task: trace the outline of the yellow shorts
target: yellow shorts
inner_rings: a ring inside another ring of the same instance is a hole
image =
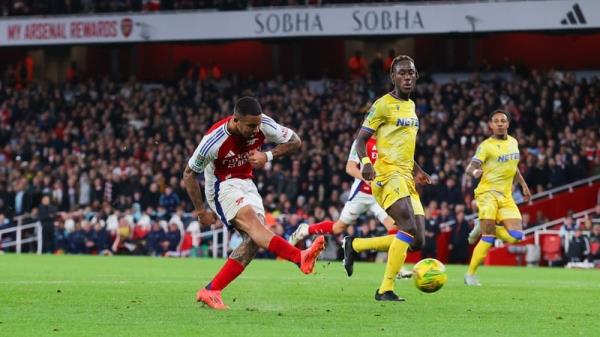
[[[412,207],[415,215],[424,215],[424,211],[418,194],[415,188],[414,181],[413,179],[408,179],[399,175],[395,175],[383,180],[376,179],[371,182],[372,193],[378,204],[386,210],[397,201],[408,196],[410,196]]]
[[[512,197],[512,196],[507,197],[500,193],[495,191],[488,191],[475,196],[476,203],[477,203],[479,219],[484,220],[495,220],[497,223],[507,219],[521,219],[521,214]]]

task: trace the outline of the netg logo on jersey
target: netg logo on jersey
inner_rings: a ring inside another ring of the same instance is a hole
[[[418,118],[398,118],[396,124],[396,126],[409,127],[419,127],[419,122]]]
[[[511,154],[500,155],[497,160],[499,162],[506,162],[514,160],[519,160],[520,158],[520,154],[518,153],[509,153]]]

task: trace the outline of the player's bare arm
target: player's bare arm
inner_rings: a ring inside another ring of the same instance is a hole
[[[514,179],[518,182],[521,187],[523,193],[524,201],[527,202],[529,201],[531,197],[531,193],[522,175],[518,169],[517,170]]]
[[[480,161],[472,160],[469,164],[466,169],[466,174],[467,174],[472,177],[477,179],[481,177],[482,173],[481,165]]]
[[[356,150],[359,158],[361,158],[361,163],[364,157],[368,159],[363,162],[362,175],[362,179],[367,181],[371,181],[376,177],[376,173],[367,155],[366,143],[372,135],[371,133],[361,128],[357,137],[356,142]]]
[[[346,168],[346,173],[354,178],[361,180],[363,180],[362,174],[360,168],[360,164],[356,162],[349,160],[351,161],[347,161]]]
[[[201,225],[207,226],[212,224],[212,214],[205,210],[201,191],[199,186],[197,180],[198,173],[195,172],[187,165],[184,171],[183,179],[186,190],[193,204],[198,216]]]
[[[416,161],[414,163],[413,170],[413,174],[415,178],[416,183],[423,185],[430,184],[432,184],[432,180],[430,175],[424,171]]]
[[[302,144],[300,139],[297,134],[293,133],[289,141],[285,143],[279,144],[270,151],[272,155],[272,159],[288,155],[296,152],[300,149]],[[261,168],[270,160],[266,152],[257,151],[253,151],[249,153],[248,161],[249,161],[253,168]]]

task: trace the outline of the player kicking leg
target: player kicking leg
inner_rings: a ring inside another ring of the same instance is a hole
[[[203,302],[213,309],[227,309],[221,298],[221,291],[232,281],[239,276],[254,257],[259,247],[266,249],[279,257],[295,263],[303,273],[308,274],[312,273],[317,258],[324,247],[324,236],[317,237],[311,247],[302,251],[290,245],[283,239],[267,229],[257,215],[252,206],[246,205],[239,210],[232,222],[243,238],[242,244],[233,252],[224,265],[211,282],[197,293],[197,300]]]
[[[343,265],[349,277],[353,275],[353,267],[356,255],[364,251],[374,250],[380,252],[387,252],[398,231],[398,227],[388,215],[385,222],[389,221],[392,226],[385,226],[388,231],[388,235],[368,238],[356,238],[348,236],[344,237],[342,244],[344,254]],[[424,243],[425,237],[425,218],[423,209],[419,197],[416,192],[411,195],[411,202],[414,206],[415,211],[416,233],[414,240],[409,247],[409,251],[416,251],[420,250]],[[397,276],[398,279],[409,278],[412,276],[412,271],[401,269]],[[416,180],[421,184],[427,184],[431,183],[428,175],[420,175]],[[379,209],[380,207],[378,204],[374,203]]]
[[[396,228],[393,219],[387,215],[383,209],[378,205],[372,196],[359,192],[357,196],[346,203],[341,213],[339,220],[335,222],[331,221],[324,221],[310,225],[306,224],[300,224],[294,233],[290,236],[289,240],[290,244],[295,245],[310,235],[319,234],[329,234],[338,235],[344,232],[348,226],[355,224],[359,216],[370,210],[373,214],[384,226],[389,231],[394,231]]]
[[[356,149],[356,142],[353,142],[349,152],[349,156],[346,165],[346,173],[355,178],[350,192],[350,196],[342,211],[340,218],[337,222],[329,221],[325,221],[310,225],[304,224],[299,225],[295,232],[290,236],[289,241],[294,246],[309,235],[318,234],[333,234],[335,235],[343,233],[349,225],[353,225],[361,214],[371,211],[380,222],[389,230],[394,229],[393,221],[376,202],[372,195],[370,184],[363,180],[360,168],[360,161]],[[375,163],[377,158],[376,139],[372,136],[366,141],[366,149],[368,158],[371,163]]]
[[[252,179],[252,170],[262,168],[269,160],[297,151],[301,145],[299,137],[291,130],[278,124],[272,119],[262,113],[262,109],[256,98],[244,97],[236,102],[233,115],[213,125],[202,139],[189,161],[184,173],[184,181],[186,189],[203,226],[213,224],[212,217],[205,209],[197,179],[198,174],[204,172],[206,195],[210,207],[228,228],[237,230],[244,236],[244,243],[227,261],[211,282],[197,293],[197,300],[202,302],[215,309],[227,309],[221,298],[221,291],[232,281],[240,275],[254,256],[257,247],[264,248],[281,258],[296,264],[304,274],[312,273],[316,259],[324,248],[324,237],[318,237],[310,248],[301,251],[263,226],[264,214],[263,202]],[[265,140],[279,144],[271,151],[261,153],[260,149]]]

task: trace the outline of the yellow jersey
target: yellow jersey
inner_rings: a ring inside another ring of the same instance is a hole
[[[495,191],[501,193],[506,197],[512,196],[512,186],[514,177],[518,168],[520,156],[517,140],[509,135],[506,140],[497,139],[493,137],[488,138],[480,144],[472,160],[480,162],[483,173],[480,181],[475,191],[475,195],[490,191]]]
[[[363,129],[375,134],[378,157],[374,167],[378,179],[385,180],[394,175],[399,174],[409,179],[413,177],[414,156],[416,143],[416,138],[419,127],[419,120],[416,115],[414,102],[410,99],[406,101],[398,99],[388,93],[377,100],[372,106],[362,126]]]

